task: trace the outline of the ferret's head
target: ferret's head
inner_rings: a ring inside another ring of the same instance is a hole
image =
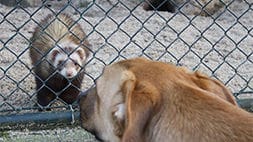
[[[61,75],[67,78],[72,78],[76,76],[82,68],[84,64],[87,57],[85,56],[87,55],[85,50],[77,45],[73,44],[59,44],[58,46],[53,48],[49,53],[49,59],[51,62],[51,63],[57,70]]]

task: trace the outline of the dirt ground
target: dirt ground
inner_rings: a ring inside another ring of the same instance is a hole
[[[92,53],[86,66],[87,74],[84,79],[82,89],[86,90],[94,84],[94,80],[100,75],[104,66],[113,62],[124,59],[141,56],[156,60],[173,63],[186,66],[191,69],[201,71],[224,82],[229,89],[234,93],[252,91],[253,85],[253,15],[252,5],[250,10],[248,4],[242,1],[235,1],[228,6],[226,11],[220,12],[210,17],[196,16],[177,13],[145,11],[132,0],[121,0],[120,2],[116,1],[112,1],[112,5],[106,1],[98,1],[90,4],[88,9],[81,8],[76,11],[70,7],[61,11],[69,14],[80,23],[85,31],[92,46],[91,51]],[[28,52],[29,44],[29,40],[37,22],[48,14],[60,10],[55,9],[41,8],[16,8],[0,5],[0,111],[0,115],[5,114],[7,110],[12,110],[18,108],[29,108],[33,106],[35,102],[35,84],[31,68],[32,68]],[[38,131],[11,131],[0,133],[0,141],[89,141],[94,141],[94,139],[88,135],[80,128],[68,129],[62,129]],[[238,97],[252,97],[246,93]]]

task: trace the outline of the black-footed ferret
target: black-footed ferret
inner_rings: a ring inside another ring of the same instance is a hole
[[[88,48],[90,45],[86,39],[86,35],[80,25],[75,22],[71,17],[66,14],[60,14],[56,16],[54,15],[49,15],[43,20],[39,24],[36,28],[31,39],[30,56],[34,67],[35,79],[36,83],[37,97],[38,104],[42,106],[48,106],[54,99],[58,97],[68,104],[72,104],[76,99],[80,91],[81,85],[83,79],[84,73],[84,66],[89,53]]]

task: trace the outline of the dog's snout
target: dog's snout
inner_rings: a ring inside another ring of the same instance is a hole
[[[86,96],[87,96],[88,92],[89,91],[83,91],[85,92],[80,92],[77,99],[77,103],[80,103],[81,99]]]
[[[94,134],[94,135],[97,140],[101,142],[106,142],[104,141],[100,138],[101,137],[96,134]]]

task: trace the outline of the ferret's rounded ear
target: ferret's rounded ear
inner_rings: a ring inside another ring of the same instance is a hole
[[[49,55],[51,60],[54,61],[56,57],[60,52],[58,49],[54,49],[50,51]]]
[[[80,57],[82,59],[80,60],[85,60],[86,56],[84,49],[80,48],[79,47],[76,51]]]

